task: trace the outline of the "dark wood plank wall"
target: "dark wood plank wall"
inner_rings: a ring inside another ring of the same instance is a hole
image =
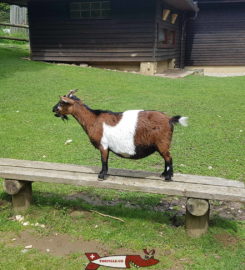
[[[185,64],[189,66],[219,66],[223,65],[232,66],[245,66],[245,3],[235,4],[237,3],[227,4],[222,3],[220,4],[201,4],[202,0],[199,5],[200,9],[199,15],[195,21],[189,23],[187,31],[186,58]]]
[[[82,19],[78,20],[70,19],[69,14],[69,5],[68,1],[48,2],[43,1],[39,2],[37,1],[29,4],[29,19],[30,23],[32,59],[46,61],[77,62],[99,62],[103,61],[110,62],[118,61],[122,62],[137,61],[154,61],[154,45],[155,1],[139,0],[134,1],[126,0],[112,0],[112,17],[109,19],[92,19],[88,20]]]
[[[180,42],[181,28],[182,12],[174,9],[166,5],[162,0],[158,0],[157,2],[156,19],[156,26],[155,35],[156,39],[155,48],[155,57],[156,61],[162,61],[175,58],[177,66],[179,66],[180,60]],[[158,32],[160,28],[163,28],[175,31],[176,33],[176,43],[174,46],[167,48],[161,48],[157,40],[158,38]],[[171,24],[169,17],[167,21],[163,21],[162,18],[162,12],[163,8],[169,8],[172,12],[176,12],[179,15],[177,19],[175,24]]]

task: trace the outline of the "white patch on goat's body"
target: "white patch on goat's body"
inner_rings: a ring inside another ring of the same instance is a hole
[[[182,117],[179,119],[179,123],[183,126],[188,126],[188,117]]]
[[[137,127],[138,115],[141,110],[128,110],[130,111],[125,111],[122,115],[122,117],[118,124],[114,126],[107,125],[106,123],[103,123],[103,135],[101,141],[101,145],[102,145],[104,149],[109,149],[108,148],[113,151],[113,152],[121,155],[125,157],[129,157],[134,155],[136,154],[135,149],[134,138],[136,127]]]
[[[169,165],[168,167],[167,165],[167,171],[171,170],[170,169]]]

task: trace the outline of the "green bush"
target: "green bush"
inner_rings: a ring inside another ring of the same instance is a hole
[[[9,22],[10,5],[9,7],[9,5],[4,3],[0,3],[0,22]]]

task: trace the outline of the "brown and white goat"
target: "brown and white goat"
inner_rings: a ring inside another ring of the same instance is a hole
[[[60,117],[64,120],[70,114],[78,121],[85,131],[94,147],[100,150],[102,165],[102,169],[98,176],[99,179],[104,179],[108,171],[108,159],[110,150],[122,158],[138,159],[143,158],[157,151],[165,159],[165,169],[161,176],[166,180],[170,181],[173,174],[173,170],[172,159],[169,151],[171,142],[174,124],[179,123],[184,126],[187,126],[187,117],[176,116],[170,117],[161,112],[156,111],[134,110],[130,110],[123,112],[115,112],[99,110],[93,110],[86,105],[78,98],[74,94],[77,90],[71,90],[67,95],[60,97],[60,101],[53,107],[53,111],[56,117]]]

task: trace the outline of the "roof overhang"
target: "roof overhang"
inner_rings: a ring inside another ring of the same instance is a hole
[[[198,6],[196,1],[190,0],[164,0],[164,2],[170,6],[171,6],[177,9],[187,11],[193,11],[198,12],[199,10]]]
[[[198,11],[198,9],[197,2],[195,2],[192,0],[162,0],[168,5],[180,10],[189,11]],[[0,2],[8,3],[9,4],[23,6],[27,6],[27,2],[34,1],[38,1],[36,0],[0,0]]]
[[[229,4],[236,3],[234,4],[239,3],[245,3],[245,0],[198,0],[198,4],[201,4],[199,5],[204,4]]]

